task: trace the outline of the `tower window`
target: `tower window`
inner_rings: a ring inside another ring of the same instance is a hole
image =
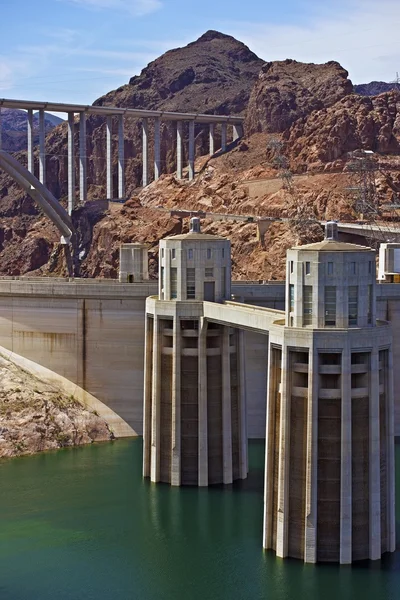
[[[310,262],[307,261],[305,264],[305,271],[306,275],[309,275],[311,271]]]
[[[171,299],[176,299],[177,297],[177,268],[173,267],[170,270],[170,295]]]
[[[205,276],[206,278],[210,278],[214,277],[214,269],[212,268],[206,267],[205,270]]]
[[[226,292],[225,287],[226,289],[226,267],[222,267],[221,270],[221,294],[222,298],[225,298]]]
[[[372,261],[369,261],[368,269],[368,273],[371,274],[372,274]]]
[[[193,259],[193,249],[188,249],[188,259]]]
[[[349,326],[358,324],[358,286],[349,286],[348,291],[348,322]]]
[[[327,274],[329,275],[333,275],[333,262],[328,262],[327,265]]]
[[[160,276],[161,274],[161,283],[160,288],[161,298],[159,299],[164,299],[164,267],[161,267],[161,271]]]
[[[368,324],[372,324],[373,301],[373,285],[370,284],[368,287]]]
[[[222,248],[222,258],[226,257],[225,256],[225,248]]]
[[[176,250],[174,249],[171,250],[171,255],[172,259],[175,259],[176,257]]]
[[[187,299],[195,299],[195,268],[187,268],[186,273],[186,283]]]
[[[325,286],[325,326],[336,326],[336,286]]]
[[[162,248],[161,251],[161,257],[164,258],[164,248]]]
[[[356,273],[356,263],[354,262],[350,262],[350,274],[355,275]]]
[[[293,273],[294,269],[294,261],[290,261],[290,273]]]
[[[303,286],[303,325],[308,325],[312,324],[312,286]]]
[[[294,286],[295,285],[291,284],[289,286],[289,312],[293,312],[294,310]]]
[[[207,250],[207,259],[211,259],[212,255],[212,251],[209,247]]]

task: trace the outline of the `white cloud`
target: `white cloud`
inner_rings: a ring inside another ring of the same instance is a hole
[[[230,33],[248,45],[254,52],[267,61],[292,58],[300,61],[322,63],[332,59],[340,62],[349,72],[354,83],[368,82],[374,79],[387,80],[395,79],[396,71],[400,71],[400,44],[398,34],[400,26],[400,3],[396,0],[347,0],[344,4],[336,3],[332,9],[319,7],[318,11],[310,17],[303,19],[301,24],[239,23],[230,22],[227,27]]]
[[[92,9],[108,9],[126,12],[133,16],[143,16],[154,12],[160,9],[162,6],[161,0],[58,0],[60,1],[64,1]]]

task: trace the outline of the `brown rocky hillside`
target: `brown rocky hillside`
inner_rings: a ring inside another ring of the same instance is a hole
[[[212,112],[234,112],[246,115],[246,136],[230,152],[210,159],[206,154],[199,131],[195,182],[178,181],[168,171],[172,170],[175,135],[166,127],[163,132],[163,152],[166,175],[143,190],[137,189],[140,166],[138,123],[133,122],[126,135],[127,173],[130,199],[123,206],[113,205],[104,214],[92,208],[79,208],[74,216],[80,239],[81,277],[116,277],[118,272],[118,250],[120,242],[143,241],[149,243],[151,275],[157,273],[157,244],[160,237],[187,230],[187,221],[169,212],[176,209],[199,210],[209,213],[225,213],[255,217],[285,217],[290,221],[274,223],[258,240],[256,223],[205,219],[202,229],[231,237],[233,252],[233,274],[234,278],[263,279],[284,277],[284,256],[289,245],[318,239],[323,232],[316,221],[328,219],[353,220],[359,218],[347,191],[352,183],[347,166],[349,152],[360,148],[374,150],[382,168],[377,174],[377,201],[381,206],[396,196],[400,182],[399,129],[400,109],[399,94],[393,91],[370,99],[355,94],[347,73],[338,63],[332,61],[322,65],[305,64],[290,60],[264,64],[247,47],[230,37],[210,31],[193,44],[167,53],[152,63],[127,85],[99,99],[97,103],[180,110],[200,110]],[[28,199],[6,178],[0,176],[0,193],[3,197],[0,207],[0,272],[14,275],[29,272],[51,275],[66,273],[56,233]],[[90,191],[92,197],[104,197],[104,121],[95,117],[89,125]],[[61,125],[47,136],[52,189],[61,195],[65,192],[66,165],[59,156],[65,154],[66,140],[65,125]],[[271,149],[271,140],[280,140],[293,176],[292,191],[285,189],[278,169],[276,152]]]

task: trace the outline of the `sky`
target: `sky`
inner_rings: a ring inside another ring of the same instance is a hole
[[[266,61],[292,58],[300,61],[321,63],[331,60],[339,61],[348,71],[354,84],[376,80],[393,81],[400,68],[400,0],[288,0],[281,2],[266,0],[101,0],[0,0],[0,98],[91,104],[97,97],[126,83],[152,60],[169,49],[183,46],[199,37],[209,29],[215,29],[234,36],[249,46],[255,53]]]

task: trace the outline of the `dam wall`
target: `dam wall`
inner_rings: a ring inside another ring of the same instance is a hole
[[[143,419],[144,336],[145,316],[145,298],[157,293],[157,282],[126,284],[108,280],[73,280],[46,278],[26,278],[14,279],[2,278],[0,282],[0,345],[9,350],[49,369],[71,381],[97,398],[124,419],[137,435],[142,435]],[[268,336],[245,331],[247,412],[248,434],[251,438],[265,437],[266,384]],[[254,304],[284,310],[284,284],[239,283],[232,284],[232,293],[250,304]]]

